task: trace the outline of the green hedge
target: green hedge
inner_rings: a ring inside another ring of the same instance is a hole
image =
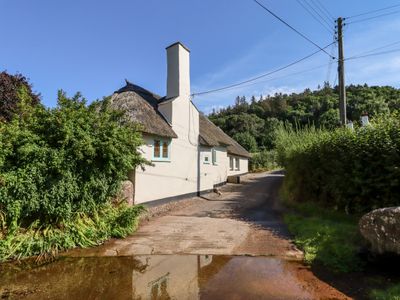
[[[400,119],[398,113],[388,117],[377,118],[371,125],[353,130],[342,128],[332,131],[318,130],[311,128],[300,130],[287,130],[281,129],[278,134],[277,144],[278,160],[286,169],[286,175],[284,183],[283,192],[286,199],[294,201],[311,201],[320,202],[327,206],[348,212],[364,212],[375,208],[400,205]]]

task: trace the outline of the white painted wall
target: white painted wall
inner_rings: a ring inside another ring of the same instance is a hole
[[[144,158],[152,162],[154,166],[147,166],[145,170],[138,168],[135,173],[135,203],[140,203],[188,194],[211,189],[217,184],[226,182],[228,175],[234,175],[248,172],[248,160],[240,157],[240,170],[229,171],[229,160],[225,147],[215,147],[217,160],[216,164],[212,164],[211,148],[199,147],[199,112],[190,100],[190,77],[189,50],[179,43],[167,47],[168,72],[167,87],[167,95],[168,101],[160,103],[159,110],[171,124],[172,128],[178,137],[171,140],[169,161],[161,161],[153,160],[153,140],[161,138],[144,134],[145,143],[141,148]],[[209,164],[204,163],[204,155],[209,155]]]
[[[248,159],[243,157],[231,155],[228,155],[227,166],[228,164],[228,176],[234,175],[238,175],[248,173]],[[233,157],[234,161],[234,166],[233,170],[230,169],[229,160],[230,157]],[[239,160],[239,170],[236,168],[235,159],[238,158]]]
[[[203,191],[213,189],[214,185],[226,182],[227,178],[228,166],[227,153],[225,147],[213,147],[215,148],[207,147],[200,147],[200,183],[200,190]],[[212,149],[216,149],[216,164],[212,164]],[[209,163],[206,163],[204,157],[209,156]]]
[[[171,299],[197,299],[199,291],[198,281],[199,269],[199,257],[195,255],[178,256],[172,255],[161,256],[153,255],[151,256],[140,256],[136,258],[147,266],[144,272],[132,271],[132,294],[134,299],[152,299],[153,293],[156,293],[159,298],[162,294],[163,289]]]
[[[159,110],[170,122],[174,131],[178,137],[171,140],[170,149],[170,161],[152,161],[155,166],[147,166],[145,172],[138,168],[136,171],[135,186],[135,203],[139,203],[192,193],[198,192],[198,163],[199,113],[190,100],[189,51],[179,43],[167,48],[168,68],[168,95],[173,95],[173,99],[160,104]],[[142,148],[144,157],[149,160],[152,160],[154,136],[144,136],[145,144]]]

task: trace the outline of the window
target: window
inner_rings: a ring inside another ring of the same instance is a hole
[[[160,142],[159,140],[155,140],[154,143],[154,148],[153,157],[156,158],[160,158]]]
[[[217,154],[215,149],[212,149],[212,161],[213,165],[217,165]]]
[[[210,164],[210,159],[209,154],[204,154],[203,161],[204,164]]]
[[[230,161],[229,162],[230,169],[231,171],[234,170],[234,158],[233,157],[229,157]]]
[[[239,158],[235,158],[235,164],[236,170],[240,170],[240,159]]]
[[[168,158],[169,156],[168,151],[169,153],[168,144],[166,141],[163,141],[162,153],[162,157],[164,158]]]
[[[170,142],[167,140],[163,140],[157,139],[159,140],[154,140],[153,145],[153,155],[152,160],[159,161],[169,161],[170,159]]]

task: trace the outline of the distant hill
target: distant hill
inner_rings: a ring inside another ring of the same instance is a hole
[[[336,128],[340,123],[338,106],[339,100],[338,86],[333,88],[326,84],[321,88],[313,91],[307,89],[300,93],[284,94],[279,93],[271,96],[257,98],[253,96],[249,101],[244,97],[237,97],[233,105],[210,114],[209,118],[222,129],[250,151],[254,152],[263,149],[272,149],[274,145],[274,129],[283,123],[288,123],[294,126],[304,126],[312,123],[315,127]],[[355,122],[359,122],[361,115],[366,113],[371,117],[380,114],[387,114],[396,110],[400,110],[400,90],[389,86],[350,85],[347,89],[347,118]]]

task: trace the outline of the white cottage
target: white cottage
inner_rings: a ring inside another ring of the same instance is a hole
[[[134,184],[134,195],[135,203],[144,203],[153,204],[166,202],[207,192],[217,186],[225,184],[228,176],[248,173],[248,161],[250,154],[241,146],[210,121],[207,117],[200,113],[191,100],[190,79],[190,51],[182,43],[178,42],[167,47],[167,95],[162,97],[127,81],[126,86],[115,92],[111,98],[112,105],[125,110],[128,116],[134,121],[143,125],[143,136],[145,143],[142,147],[144,157],[152,162],[154,166],[148,166],[144,171],[140,168],[132,171],[129,177]]]

